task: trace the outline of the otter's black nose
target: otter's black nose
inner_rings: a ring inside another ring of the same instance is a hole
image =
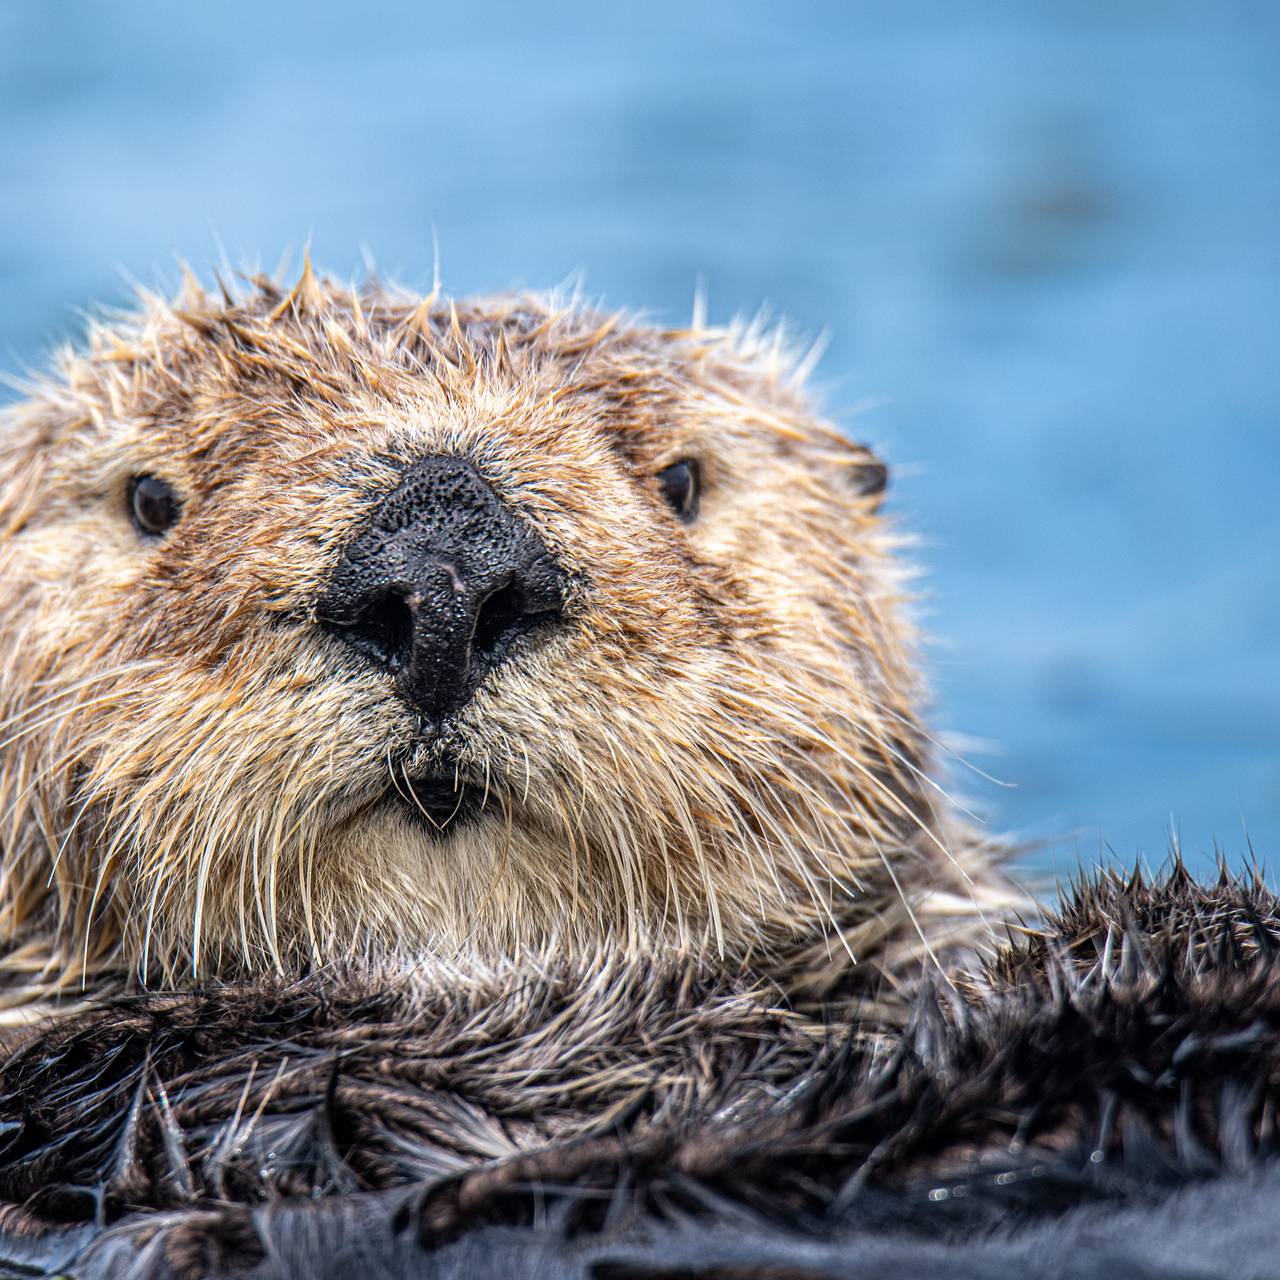
[[[485,674],[503,660],[517,636],[562,619],[563,574],[532,527],[514,514],[470,463],[457,457],[433,456],[413,464],[348,547],[317,610],[322,626],[394,676],[402,695],[433,725],[464,704]]]

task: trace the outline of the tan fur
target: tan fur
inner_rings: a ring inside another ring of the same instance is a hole
[[[363,956],[517,954],[540,948],[680,946],[739,965],[786,971],[789,988],[817,1001],[837,990],[853,961],[872,960],[893,978],[931,952],[980,937],[983,908],[1001,913],[1013,900],[982,845],[950,816],[933,781],[893,536],[848,475],[874,460],[813,415],[781,344],[753,330],[665,330],[547,298],[417,299],[380,285],[344,290],[307,269],[289,294],[265,278],[213,298],[191,280],[173,303],[145,295],[138,312],[92,326],[87,353],[70,353],[0,423],[0,913],[12,1005],[130,972],[152,983]],[[317,599],[349,540],[404,466],[429,453],[463,454],[537,531],[571,576],[570,625],[554,640],[493,672],[442,744],[488,800],[480,819],[435,839],[410,820],[395,790],[431,754],[385,676],[361,664],[314,624]],[[129,479],[145,472],[164,477],[184,498],[181,520],[164,539],[143,540],[126,515]],[[654,474],[692,456],[706,477],[700,519],[686,528],[662,504]]]

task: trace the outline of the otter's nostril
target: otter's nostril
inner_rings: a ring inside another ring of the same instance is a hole
[[[368,601],[351,622],[330,624],[330,629],[341,633],[354,648],[396,673],[408,664],[412,651],[414,624],[412,610],[402,594],[392,589],[379,594]]]
[[[493,659],[498,658],[514,636],[527,629],[531,621],[522,606],[521,593],[516,583],[511,583],[493,593],[482,605],[477,617],[472,647],[473,655],[478,658]]]

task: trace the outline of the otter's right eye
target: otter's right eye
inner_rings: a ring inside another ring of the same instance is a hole
[[[129,507],[131,519],[138,530],[145,535],[153,537],[161,535],[176,523],[181,509],[181,501],[172,486],[154,475],[147,474],[133,478],[129,490]]]
[[[685,523],[692,523],[698,514],[700,478],[696,461],[683,460],[666,468],[658,474],[657,479],[664,498],[680,520]]]

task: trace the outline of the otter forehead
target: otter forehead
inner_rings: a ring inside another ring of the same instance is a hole
[[[289,293],[260,278],[238,295],[209,296],[198,288],[94,328],[87,353],[66,355],[58,375],[10,413],[0,443],[0,642],[6,717],[32,725],[7,746],[8,862],[47,868],[51,927],[113,938],[134,966],[296,954],[325,958],[367,945],[456,949],[463,940],[504,947],[551,936],[674,935],[749,949],[833,920],[833,894],[873,897],[884,840],[933,831],[921,786],[909,630],[899,616],[891,546],[876,514],[884,467],[812,414],[779,351],[749,333],[656,329],[621,316],[521,296],[456,302],[323,283],[308,270]]]
[[[207,490],[236,481],[250,463],[288,477],[291,467],[360,449],[391,455],[462,450],[493,453],[495,466],[504,462],[499,442],[520,442],[519,468],[558,454],[557,478],[570,481],[576,464],[595,474],[606,451],[639,468],[712,425],[743,448],[860,469],[873,461],[812,419],[780,354],[746,332],[655,330],[622,317],[520,297],[444,303],[371,288],[357,294],[322,285],[308,272],[288,296],[260,277],[246,296],[218,301],[192,288],[172,306],[151,298],[145,312],[93,328],[88,357],[70,353],[63,362],[64,383],[49,388],[62,410],[45,442],[90,455],[98,445],[119,461],[125,448],[175,450],[193,464],[193,484]],[[534,499],[537,485],[521,473],[521,479]]]

